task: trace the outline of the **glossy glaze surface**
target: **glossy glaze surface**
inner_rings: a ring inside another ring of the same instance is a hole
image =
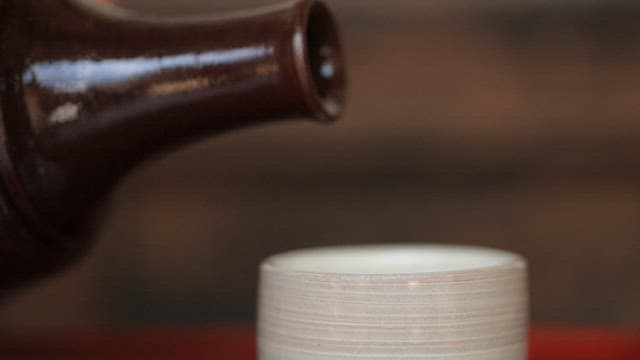
[[[21,220],[19,224],[31,242],[48,244],[52,249],[64,248],[62,252],[76,253],[85,247],[98,205],[118,178],[138,163],[151,155],[191,140],[251,124],[294,118],[334,119],[341,113],[344,95],[344,76],[338,36],[329,10],[318,1],[296,1],[226,17],[216,17],[196,21],[121,17],[107,8],[79,6],[78,2],[58,0],[3,0],[2,57],[2,121],[5,134],[0,152],[0,163],[8,212]],[[0,288],[18,272],[25,272],[17,278],[28,277],[37,264],[67,262],[66,256],[41,254],[5,268],[1,266]],[[17,239],[10,227],[1,227],[8,232],[2,239],[4,249],[24,247],[25,241]],[[0,260],[7,258],[10,251],[0,250]],[[0,219],[13,223],[8,215]],[[38,268],[37,274],[48,271]]]

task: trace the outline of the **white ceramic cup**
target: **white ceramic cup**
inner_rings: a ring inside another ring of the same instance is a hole
[[[528,302],[526,263],[522,257],[505,251],[475,247],[434,245],[375,245],[298,250],[270,257],[261,266],[258,312],[258,351],[260,360],[415,359],[523,360],[527,358]]]

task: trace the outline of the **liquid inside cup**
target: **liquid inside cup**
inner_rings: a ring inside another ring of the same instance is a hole
[[[513,265],[515,263],[524,263],[520,257],[511,253],[499,250],[467,246],[409,245],[381,245],[373,246],[331,247],[293,251],[274,256],[266,260],[263,265],[265,269],[273,271],[332,274],[352,274],[375,275],[448,273],[462,272]]]

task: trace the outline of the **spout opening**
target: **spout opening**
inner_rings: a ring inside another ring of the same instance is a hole
[[[312,1],[309,5],[303,28],[305,42],[304,55],[306,77],[310,80],[310,89],[309,100],[318,117],[325,120],[331,120],[341,115],[343,111],[345,94],[345,87],[346,83],[343,57],[337,25],[329,8],[320,1]]]

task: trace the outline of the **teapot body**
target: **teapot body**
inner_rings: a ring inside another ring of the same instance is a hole
[[[121,177],[147,158],[193,140],[222,133],[240,127],[286,119],[310,118],[320,120],[331,120],[341,115],[344,99],[344,69],[336,26],[330,11],[322,2],[309,0],[296,1],[226,16],[213,16],[194,19],[153,19],[126,13],[110,5],[87,6],[88,0],[0,0],[0,71],[0,291],[14,288],[63,267],[85,251],[99,222],[99,213],[106,196]]]

